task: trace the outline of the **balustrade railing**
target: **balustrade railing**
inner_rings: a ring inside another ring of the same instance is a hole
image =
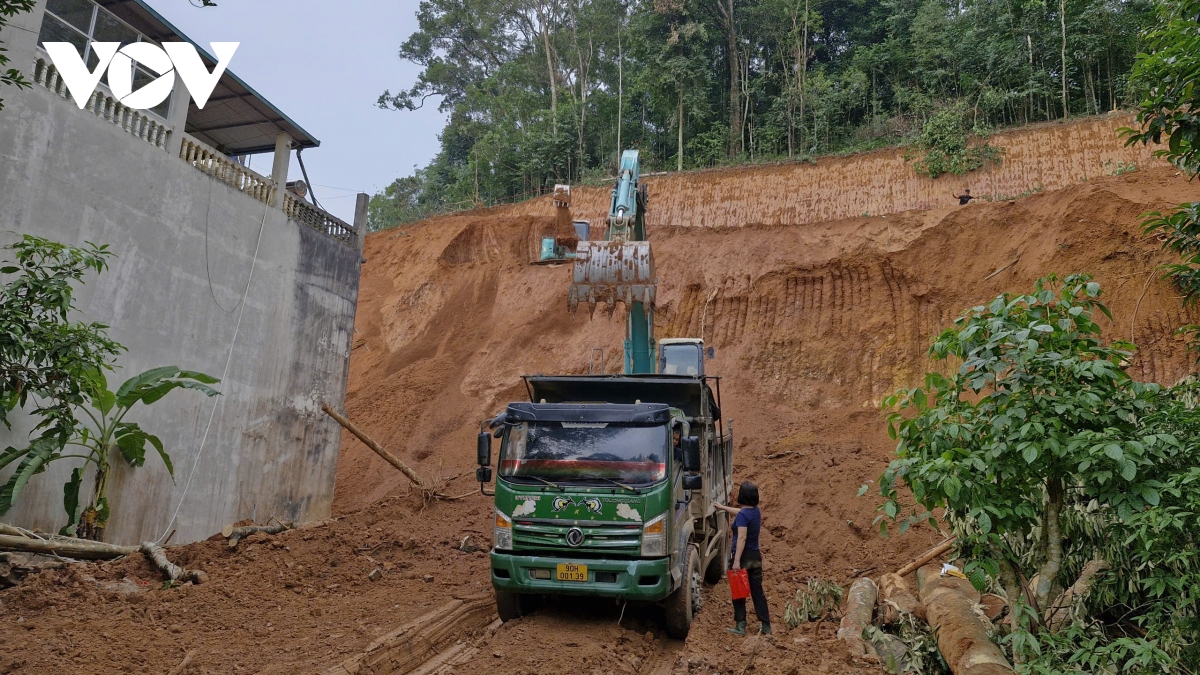
[[[287,216],[328,236],[352,246],[357,244],[357,233],[354,227],[320,209],[285,191],[283,210]]]
[[[122,104],[110,94],[97,87],[83,109],[113,124],[127,133],[156,147],[165,149],[173,130],[157,117],[129,107]],[[46,59],[40,57],[35,60],[32,75],[35,83],[66,99],[72,99],[69,90],[53,64]]]
[[[266,204],[273,204],[276,187],[271,180],[232,160],[223,154],[190,136],[185,134],[181,143],[180,158],[197,169],[230,186]]]

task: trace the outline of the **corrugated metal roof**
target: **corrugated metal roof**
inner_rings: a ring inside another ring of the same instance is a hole
[[[284,130],[294,139],[297,148],[318,147],[321,143],[228,69],[222,76],[202,111],[190,100],[185,131],[213,148],[230,155],[250,154],[273,151],[277,134]],[[154,41],[185,41],[195,45],[210,69],[218,62],[209,52],[180,31],[142,0],[95,0],[102,6]]]

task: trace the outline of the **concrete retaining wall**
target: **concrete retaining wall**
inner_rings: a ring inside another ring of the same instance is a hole
[[[129,544],[177,530],[173,544],[205,539],[229,522],[245,518],[315,520],[330,515],[341,427],[320,413],[321,402],[343,405],[358,286],[361,246],[341,243],[204,174],[163,150],[138,139],[39,86],[29,90],[4,89],[5,109],[0,112],[0,232],[34,234],[70,244],[107,243],[117,255],[108,273],[89,276],[78,292],[80,318],[110,324],[110,335],[129,348],[112,380],[114,385],[151,366],[174,365],[219,376],[230,361],[219,399],[179,390],[149,408],[139,406],[129,417],[163,440],[177,467],[174,482],[156,455],[137,471],[120,466],[109,488],[113,513],[106,540]],[[31,480],[18,505],[4,520],[22,526],[55,531],[65,523],[61,489],[77,460],[62,460]],[[29,419],[0,434],[0,446],[27,442]]]

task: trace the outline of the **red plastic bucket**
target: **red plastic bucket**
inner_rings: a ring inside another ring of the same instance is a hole
[[[733,600],[745,599],[750,596],[750,589],[749,585],[748,574],[745,569],[728,570],[728,580],[730,587]]]

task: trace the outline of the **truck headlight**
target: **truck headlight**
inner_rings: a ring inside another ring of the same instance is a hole
[[[643,528],[640,554],[644,557],[660,557],[666,555],[666,533],[665,526],[667,513],[664,513],[646,523]]]
[[[512,530],[512,519],[497,509],[495,512],[495,519],[493,539],[494,548],[498,550],[511,550],[513,541]]]

